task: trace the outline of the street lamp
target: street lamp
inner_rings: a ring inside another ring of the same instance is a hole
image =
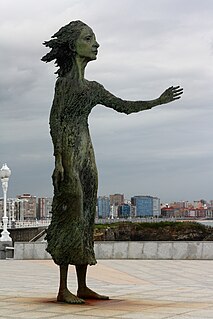
[[[8,235],[10,234],[7,230],[8,219],[7,214],[7,194],[8,184],[9,178],[11,174],[11,170],[8,168],[6,163],[5,163],[0,170],[0,176],[2,184],[2,187],[4,195],[4,214],[2,219],[3,221],[3,231],[1,232],[1,236],[0,241],[5,241],[3,242],[12,241],[12,238]]]

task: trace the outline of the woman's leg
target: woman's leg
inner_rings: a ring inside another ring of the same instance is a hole
[[[79,298],[88,299],[93,299],[106,300],[110,298],[108,296],[100,295],[88,288],[86,284],[87,265],[76,265],[76,269],[78,284],[78,288],[77,295]]]
[[[57,301],[62,302],[64,302],[72,304],[80,304],[84,303],[84,300],[81,299],[74,295],[68,290],[67,285],[68,266],[69,265],[60,265],[60,281],[59,290],[57,298]]]

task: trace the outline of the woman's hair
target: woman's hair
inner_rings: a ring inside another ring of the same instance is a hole
[[[60,28],[58,32],[53,35],[49,41],[45,41],[43,44],[47,47],[51,48],[50,52],[40,59],[45,62],[50,62],[55,60],[55,64],[60,68],[56,72],[59,76],[63,76],[72,69],[73,59],[75,55],[75,43],[79,36],[83,28],[88,25],[78,20],[77,21],[73,21],[61,28]]]

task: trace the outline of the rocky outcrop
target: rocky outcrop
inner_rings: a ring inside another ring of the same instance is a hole
[[[174,222],[142,223],[120,222],[121,223],[116,223],[104,225],[95,225],[94,240],[97,241],[161,241],[213,241],[213,228],[211,227],[205,226],[195,222]]]

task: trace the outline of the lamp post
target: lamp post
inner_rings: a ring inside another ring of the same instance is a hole
[[[3,231],[1,232],[1,236],[0,241],[5,241],[3,242],[12,241],[12,239],[9,235],[9,233],[7,229],[8,220],[7,213],[7,194],[8,184],[9,178],[11,174],[11,170],[8,168],[6,163],[5,163],[0,170],[0,175],[4,197],[4,214],[2,219],[3,221]]]

